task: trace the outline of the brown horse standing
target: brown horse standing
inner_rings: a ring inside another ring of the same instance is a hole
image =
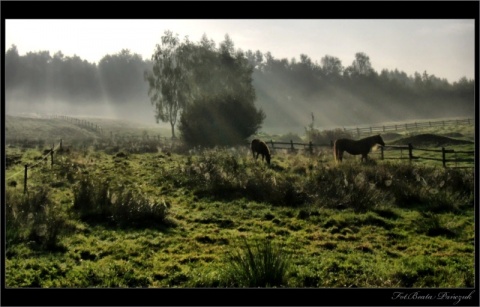
[[[254,139],[251,143],[251,148],[254,159],[257,159],[259,154],[263,155],[262,156],[262,162],[265,158],[267,162],[269,165],[270,163],[270,159],[271,157],[269,149],[267,144],[264,142],[258,139]]]
[[[379,144],[385,146],[384,142],[380,135],[376,135],[368,137],[359,140],[343,139],[339,139],[335,141],[333,149],[335,161],[342,161],[344,151],[348,152],[348,153],[353,155],[357,155],[361,154],[362,156],[361,160],[366,162],[368,159],[368,154],[374,145]]]

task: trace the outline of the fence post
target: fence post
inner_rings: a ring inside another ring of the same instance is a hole
[[[310,154],[313,154],[313,145],[311,140],[309,143],[309,148]]]
[[[25,164],[24,177],[24,195],[27,191],[27,170],[28,166],[29,165]]]
[[[272,139],[271,140],[272,151],[274,151],[275,147],[274,149],[274,143]]]
[[[443,167],[446,168],[446,154],[445,147],[442,147],[442,159]]]
[[[293,153],[294,149],[293,140],[291,140],[290,144],[291,142],[291,150]]]
[[[409,154],[409,160],[411,161],[413,158],[413,147],[411,143],[408,144]]]

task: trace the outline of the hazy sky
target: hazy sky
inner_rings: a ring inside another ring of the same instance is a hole
[[[299,59],[300,54],[305,54],[320,65],[321,58],[327,55],[339,57],[344,67],[351,66],[356,52],[364,52],[369,56],[373,67],[379,74],[382,69],[405,71],[410,77],[415,71],[428,74],[454,82],[465,76],[472,80],[475,76],[474,19],[372,19],[329,19],[325,20],[315,19],[274,19],[209,20],[205,19],[169,20],[138,20],[134,19],[120,20],[61,19],[51,20],[41,19],[37,20],[5,19],[5,45],[7,50],[15,43],[21,56],[28,52],[49,51],[52,56],[55,52],[60,51],[66,56],[76,55],[92,63],[96,63],[107,54],[111,55],[126,49],[139,54],[145,59],[149,59],[165,30],[171,30],[182,38],[188,36],[191,41],[198,42],[204,33],[218,45],[224,38],[227,33],[239,49],[265,52],[270,51],[274,58]]]

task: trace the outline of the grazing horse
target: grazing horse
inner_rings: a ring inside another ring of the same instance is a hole
[[[335,141],[333,149],[335,161],[342,161],[344,151],[345,151],[352,155],[357,155],[362,154],[362,162],[365,158],[365,163],[368,158],[367,156],[371,149],[374,145],[379,144],[382,146],[386,146],[384,142],[380,135],[376,135],[368,137],[358,140],[344,139],[339,139]]]
[[[267,162],[269,165],[270,163],[270,159],[271,157],[269,149],[267,144],[264,142],[258,139],[254,139],[251,143],[251,148],[253,156],[255,160],[257,159],[259,154],[263,155],[262,156],[262,162],[265,158]]]

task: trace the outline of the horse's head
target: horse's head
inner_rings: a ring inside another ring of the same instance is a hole
[[[377,144],[379,144],[383,146],[385,146],[385,144],[381,136],[379,134],[378,136],[377,134],[376,139]]]

